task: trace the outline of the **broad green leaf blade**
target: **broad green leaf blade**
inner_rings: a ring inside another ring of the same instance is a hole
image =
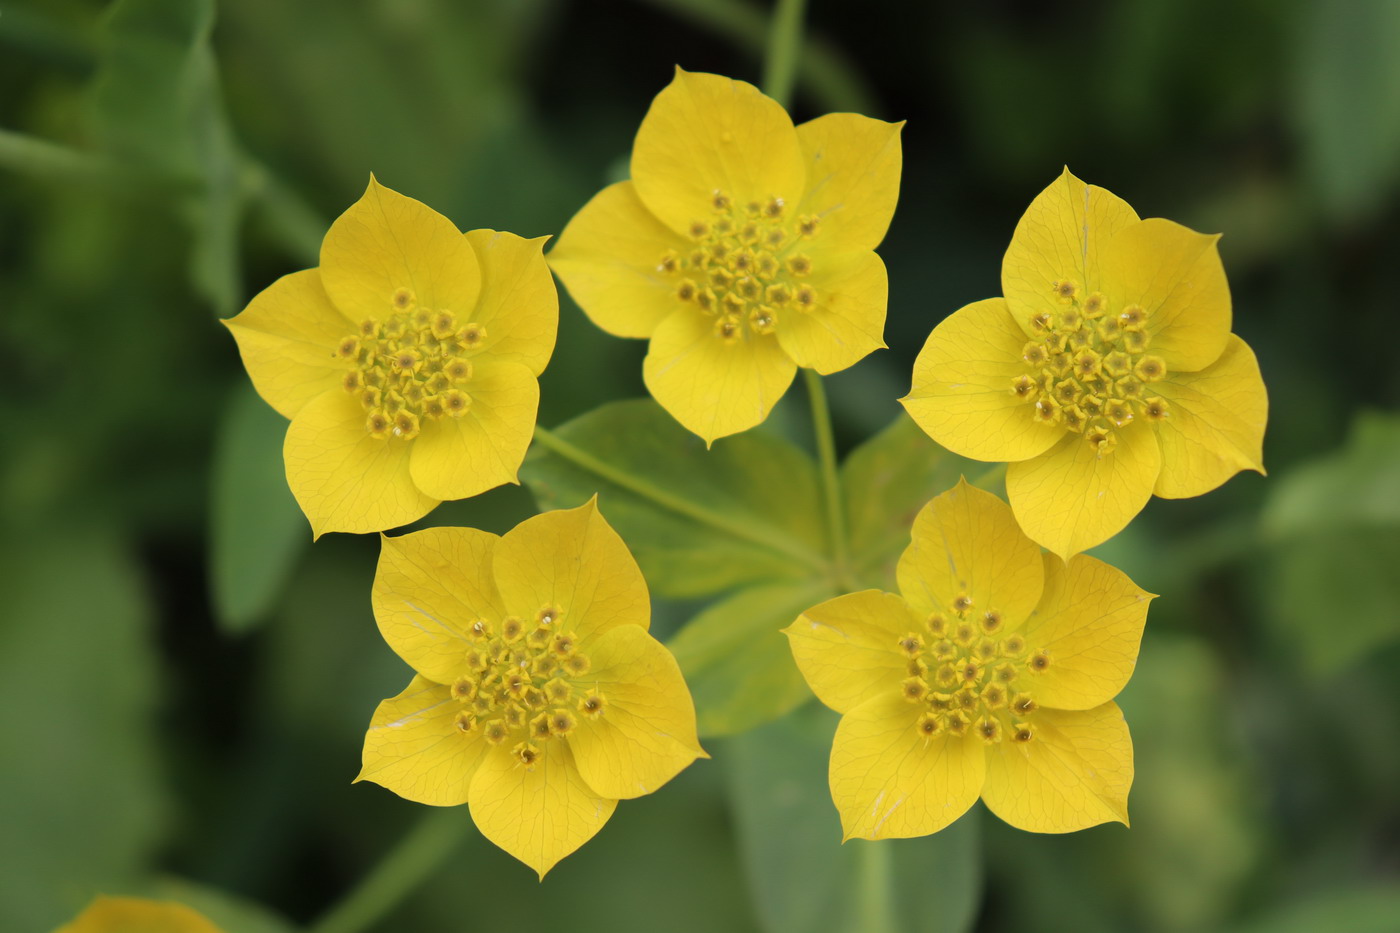
[[[212,466],[212,502],[210,528],[210,578],[217,617],[224,630],[238,634],[249,630],[265,619],[304,547],[310,542],[304,520],[286,482],[282,458],[282,442],[288,423],[261,400],[248,386],[239,387],[222,415]]]
[[[38,539],[6,540],[1,558],[6,623],[0,627],[0,730],[5,746],[4,792],[0,794],[0,825],[3,829],[4,896],[0,898],[0,930],[51,930],[75,916],[94,894],[133,883],[160,845],[167,819],[166,790],[157,764],[156,721],[157,668],[153,650],[152,611],[139,568],[129,558],[135,547],[102,528],[59,526]]]
[[[213,0],[119,0],[109,9],[100,32],[97,70],[92,87],[93,130],[97,143],[105,152],[144,173],[153,172],[167,182],[189,187],[190,195],[179,208],[192,228],[191,278],[197,290],[211,302],[220,317],[234,314],[241,304],[238,234],[244,205],[239,173],[239,157],[223,106],[217,67],[210,41],[215,15]]]
[[[815,465],[809,456],[780,438],[752,432],[720,440],[707,452],[702,441],[682,428],[652,400],[615,401],[559,427],[553,434],[565,449],[537,438],[520,472],[542,509],[578,506],[597,492],[601,511],[628,543],[655,593],[680,597],[707,595],[750,583],[804,580],[827,570],[825,538]]]
[[[900,553],[909,543],[912,524],[918,510],[934,497],[955,485],[961,475],[982,488],[996,490],[1003,474],[1003,467],[965,459],[949,452],[930,439],[908,416],[902,413],[884,429],[851,452],[841,466],[841,481],[846,504],[851,553],[857,578],[866,584],[892,590],[894,586],[894,567]]]
[[[729,787],[750,887],[764,933],[849,933],[854,930],[887,933],[961,933],[971,928],[980,898],[981,864],[977,815],[967,815],[940,833],[918,839],[871,842],[856,840],[841,846],[840,822],[827,785],[828,761],[838,716],[814,703],[793,714],[732,740],[719,759],[728,762]]]
[[[1271,489],[1262,520],[1265,542],[1269,546],[1261,592],[1274,630],[1311,675],[1322,678],[1338,672],[1365,653],[1400,638],[1400,578],[1393,570],[1400,565],[1400,416],[1366,412],[1357,418],[1345,448],[1304,464],[1279,477]]]
[[[679,663],[696,703],[699,731],[702,737],[728,735],[742,732],[783,715],[811,698],[811,693],[794,662],[786,637],[779,631],[809,607],[837,594],[828,586],[816,583],[766,585],[745,589],[710,605],[681,629],[668,645]]]

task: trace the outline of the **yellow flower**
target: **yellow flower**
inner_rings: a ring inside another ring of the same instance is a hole
[[[1018,521],[1031,537],[1065,559],[1121,531],[1153,495],[1176,499],[1204,494],[1245,468],[1262,472],[1262,445],[1268,398],[1251,348],[1231,332],[1231,300],[1213,236],[1202,235],[1162,218],[1141,220],[1127,204],[1102,188],[1086,185],[1067,171],[1036,198],[1015,229],[1002,269],[1003,298],[975,302],[950,315],[932,331],[915,364],[912,390],[902,403],[933,440],[955,452],[979,460],[1008,461],[1007,491]]]
[[[810,609],[785,630],[799,667],[818,698],[843,715],[835,737],[830,764],[830,784],[846,837],[876,839],[927,835],[952,823],[979,798],[1006,822],[1032,832],[1068,832],[1111,820],[1127,823],[1126,802],[1133,775],[1131,740],[1120,710],[1112,700],[1132,674],[1150,598],[1118,570],[1082,554],[1065,563],[1041,550],[1021,532],[1009,508],[995,496],[962,483],[926,504],[915,520],[911,542],[897,565],[901,596],[873,590],[838,597]]]
[[[284,276],[253,299],[245,311],[225,322],[237,341],[245,365],[260,396],[291,421],[284,447],[288,483],[318,536],[326,531],[371,532],[399,526],[423,516],[442,500],[464,498],[517,479],[517,471],[532,437],[538,401],[538,377],[552,354],[557,326],[557,296],[541,253],[543,242],[485,229],[462,234],[446,217],[371,180],[364,196],[333,223],[323,242],[319,267]]]
[[[221,933],[220,929],[194,910],[180,903],[139,898],[98,896],[81,914],[70,923],[59,929],[56,933]]]
[[[593,836],[610,817],[618,801],[651,793],[704,753],[698,743],[693,703],[674,657],[648,633],[650,600],[643,576],[625,545],[591,503],[572,510],[549,512],[527,520],[502,537],[469,528],[436,528],[384,540],[373,588],[374,612],[384,639],[417,673],[403,693],[380,704],[367,731],[359,780],[371,780],[410,800],[441,807],[468,803],[474,823],[493,842],[541,874]]]
[[[745,82],[677,69],[674,81],[657,96],[636,134],[630,179],[601,190],[570,222],[548,260],[578,303],[599,327],[620,337],[651,338],[643,376],[650,392],[682,425],[708,441],[760,424],[788,387],[799,365],[826,374],[847,368],[883,345],[888,277],[875,249],[885,234],[897,201],[901,158],[898,125],[851,114],[830,114],[795,127],[783,107]]]

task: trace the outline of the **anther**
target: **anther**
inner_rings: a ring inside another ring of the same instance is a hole
[[[557,705],[567,702],[573,696],[573,689],[566,681],[556,678],[547,682],[544,687],[544,693],[550,703]]]
[[[1134,304],[1125,307],[1119,315],[1119,321],[1124,329],[1131,329],[1141,327],[1144,323],[1146,319],[1146,311],[1139,305]]]
[[[981,694],[981,702],[989,709],[998,709],[1005,705],[1007,700],[1005,688],[1001,685],[994,682],[984,687]]]
[[[1016,679],[1018,675],[1017,667],[1009,662],[998,665],[995,669],[994,676],[997,681],[1005,684],[1010,683]]]
[[[988,744],[999,742],[1001,738],[1001,726],[999,720],[990,716],[983,716],[977,723],[976,731],[981,739]]]
[[[804,254],[797,254],[788,258],[787,266],[790,273],[795,276],[804,277],[810,274],[812,270],[812,264],[810,258]]]
[[[1044,364],[1047,359],[1047,353],[1043,344],[1035,341],[1026,342],[1022,350],[1022,357],[1030,366],[1038,366]]]
[[[985,612],[982,621],[982,627],[985,632],[989,633],[993,633],[999,630],[1002,626],[1003,618],[1000,612],[993,609]]]
[[[414,294],[411,290],[401,287],[394,291],[391,297],[391,303],[394,308],[401,311],[409,309],[414,303]]]
[[[482,343],[487,339],[487,330],[484,325],[473,322],[464,326],[458,334],[458,338],[468,347],[476,347]]]
[[[477,721],[475,716],[466,711],[460,711],[454,719],[454,726],[460,733],[467,734],[471,732],[475,729]]]
[[[463,676],[456,679],[450,687],[451,696],[456,699],[463,701],[468,701],[472,700],[476,697],[478,688],[476,682],[471,678]]]
[[[458,358],[453,358],[447,362],[443,368],[443,373],[451,380],[458,383],[470,380],[473,372],[472,364],[466,360]]]
[[[807,238],[811,238],[817,234],[820,222],[820,218],[815,215],[804,215],[798,218],[797,226],[800,235]]]
[[[1011,709],[1015,712],[1022,715],[1030,713],[1036,709],[1037,705],[1030,694],[1026,693],[1018,693],[1013,698],[1011,702]]]
[[[772,308],[765,306],[758,306],[751,311],[748,318],[750,327],[756,334],[764,335],[772,334],[776,328],[776,318]]]
[[[1077,375],[1084,377],[1096,374],[1100,371],[1101,359],[1100,354],[1091,348],[1085,348],[1080,350],[1074,357],[1074,370]]]
[[[455,388],[442,393],[441,399],[443,407],[447,414],[452,417],[460,417],[466,414],[471,404],[471,398],[465,393]]]
[[[335,351],[335,355],[340,358],[346,360],[355,359],[358,355],[360,347],[359,338],[352,336],[348,336],[341,340],[337,346]]]
[[[1052,291],[1062,304],[1067,304],[1073,301],[1078,290],[1077,284],[1071,280],[1065,279],[1052,282],[1051,287]]]
[[[946,617],[941,613],[937,612],[933,612],[926,618],[925,623],[931,633],[935,635],[943,635],[946,630],[947,622]]]
[[[1078,401],[1082,393],[1079,383],[1072,379],[1067,378],[1055,384],[1054,399],[1062,406],[1071,405]]]
[[[1020,743],[1026,743],[1032,740],[1034,735],[1034,731],[1030,725],[1026,723],[1014,723],[1013,728],[1012,737],[1015,742]]]
[[[696,297],[697,289],[696,283],[690,279],[685,279],[677,286],[676,295],[679,300],[687,302],[692,300]]]
[[[1055,424],[1060,418],[1060,406],[1050,398],[1043,396],[1035,402],[1034,418],[1038,421],[1045,424]]]
[[[568,735],[574,728],[576,721],[571,713],[564,709],[555,709],[549,713],[549,730],[552,735],[563,737]]]
[[[953,601],[952,608],[955,613],[961,616],[973,608],[974,603],[971,597],[965,593],[961,593]]]
[[[688,231],[693,239],[699,240],[705,238],[709,232],[709,225],[702,221],[692,221]]]
[[[1107,424],[1102,422],[1097,422],[1086,429],[1085,438],[1094,449],[1098,457],[1102,457],[1110,453],[1117,447],[1117,437]]]
[[[411,412],[403,410],[393,416],[393,431],[394,436],[403,440],[411,440],[419,434],[420,428],[419,418]]]
[[[727,212],[731,209],[732,205],[731,199],[719,189],[715,189],[711,197],[711,205],[714,210],[718,212]]]
[[[998,651],[1004,656],[1011,657],[1018,657],[1025,649],[1025,642],[1021,635],[1012,635],[1002,641]]]
[[[603,695],[595,690],[590,692],[581,699],[578,705],[580,712],[592,719],[597,719],[603,715],[607,705]]]
[[[1109,399],[1104,407],[1104,415],[1117,426],[1121,428],[1128,424],[1134,418],[1131,408],[1126,401],[1118,399]]]
[[[1161,380],[1166,374],[1165,362],[1159,357],[1150,355],[1140,358],[1133,371],[1143,382],[1153,382]]]
[[[916,723],[916,732],[926,738],[930,738],[937,735],[942,729],[942,722],[941,717],[932,712],[925,712],[919,718]]]
[[[527,770],[531,770],[540,757],[540,749],[530,741],[518,743],[512,750],[512,753]]]
[[[483,728],[483,737],[490,745],[499,745],[508,737],[509,731],[503,719],[494,719],[487,722]]]
[[[927,682],[917,677],[910,677],[901,681],[900,688],[901,695],[907,702],[918,703],[922,701],[927,694],[929,689]]]
[[[920,636],[915,633],[909,633],[899,639],[897,643],[901,650],[911,657],[915,657],[919,655],[923,648],[923,642]]]
[[[763,214],[770,219],[779,219],[783,214],[785,206],[785,201],[783,198],[774,196],[763,207]]]
[[[1159,422],[1169,417],[1170,408],[1168,402],[1160,397],[1152,397],[1143,401],[1144,415],[1149,421]]]
[[[392,423],[389,417],[384,411],[377,409],[370,412],[366,421],[366,426],[370,435],[378,439],[384,439],[391,435]]]
[[[1011,385],[1011,392],[1023,400],[1028,400],[1034,397],[1037,391],[1037,383],[1029,374],[1021,374],[1013,379]]]
[[[579,654],[575,654],[563,660],[563,666],[566,672],[574,676],[581,676],[587,673],[591,668],[591,662],[585,655]]]
[[[966,714],[960,711],[953,711],[946,717],[946,728],[948,732],[955,736],[961,737],[966,734],[971,723]]]
[[[1044,651],[1039,651],[1030,658],[1029,666],[1032,671],[1039,673],[1048,669],[1050,665],[1050,660],[1048,654]]]
[[[946,689],[953,688],[958,682],[958,673],[954,665],[945,663],[940,666],[935,673],[935,683],[939,686]]]
[[[1151,339],[1145,330],[1125,330],[1122,338],[1125,349],[1132,353],[1141,353],[1146,350]]]
[[[741,334],[741,327],[739,319],[732,315],[725,315],[716,321],[714,327],[714,333],[723,343],[732,344],[738,340]]]
[[[1106,301],[1104,297],[1101,293],[1095,292],[1086,297],[1082,305],[1082,311],[1085,318],[1091,320],[1095,320],[1102,316],[1106,309]]]
[[[798,309],[802,311],[810,311],[815,307],[816,301],[816,292],[811,286],[805,284],[798,286],[795,292],[795,299]]]
[[[959,621],[953,628],[953,640],[959,645],[966,647],[970,645],[976,636],[976,630],[971,622],[965,621]]]

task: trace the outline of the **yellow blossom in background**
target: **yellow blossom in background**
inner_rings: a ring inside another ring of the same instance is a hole
[[[438,528],[384,539],[372,595],[375,617],[386,641],[417,673],[403,693],[378,705],[366,736],[360,780],[371,780],[410,800],[437,806],[468,804],[473,820],[487,838],[541,874],[592,837],[609,818],[618,802],[653,792],[703,753],[698,743],[694,705],[674,657],[648,633],[650,605],[646,584],[632,554],[591,502],[581,507],[533,516],[502,537],[469,528]]]
[[[54,933],[223,933],[220,929],[194,910],[177,902],[152,900],[143,898],[99,896],[73,921]]]
[[[1204,235],[1162,218],[1140,219],[1129,205],[1104,189],[1085,184],[1067,171],[1036,198],[1015,229],[1002,269],[1003,297],[968,304],[935,327],[915,363],[912,389],[903,402],[913,419],[937,442],[958,454],[987,461],[1008,461],[1007,492],[1017,518],[1030,537],[1065,558],[1117,534],[1154,495],[1177,499],[1205,494],[1245,468],[1262,472],[1262,442],[1267,416],[1267,395],[1251,348],[1231,332],[1231,301],[1214,236]]]
[[[557,295],[542,256],[542,242],[488,229],[461,233],[451,221],[421,203],[371,181],[363,197],[331,225],[321,248],[320,267],[284,276],[253,299],[242,313],[225,322],[237,341],[245,365],[260,396],[291,421],[284,447],[288,483],[317,535],[330,531],[371,532],[399,526],[423,516],[442,500],[465,498],[517,479],[517,471],[533,434],[538,401],[538,378],[552,354],[557,328]]]
[[[604,188],[571,220],[548,260],[581,307],[599,327],[620,337],[651,338],[643,376],[650,392],[682,425],[708,441],[759,425],[787,389],[800,365],[824,374],[847,368],[883,345],[888,277],[875,249],[884,237],[896,205],[901,167],[900,125],[851,114],[830,114],[795,127],[783,107],[746,82],[678,69],[674,81],[656,97],[637,134],[631,160],[631,179]]]
[[[1127,822],[1127,798],[1133,775],[1131,738],[1119,707],[1113,702],[1134,668],[1150,598],[1115,568],[1082,554],[1066,563],[1042,550],[1019,529],[1009,507],[996,497],[962,482],[921,509],[898,567],[899,595],[870,590],[838,597],[810,609],[785,630],[800,670],[819,699],[843,715],[834,738],[829,783],[847,838],[875,839],[920,836],[944,829],[981,797],[992,811],[1013,826],[1035,832],[1067,832],[1109,821]]]

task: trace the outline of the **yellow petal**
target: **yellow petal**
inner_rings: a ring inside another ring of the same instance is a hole
[[[493,749],[478,769],[471,784],[469,804],[473,822],[490,841],[538,872],[541,879],[560,860],[577,849],[600,830],[616,808],[617,800],[597,796],[582,779],[567,741],[548,741],[540,744],[541,755],[530,770],[523,767],[504,745]]]
[[[783,107],[750,84],[711,74],[686,72],[678,68],[673,82],[657,95],[640,126],[632,154],[631,175],[643,204],[674,231],[684,234],[695,220],[707,221],[715,214],[713,202],[717,191],[736,205],[782,197],[790,206],[803,196],[805,185],[805,161],[792,122]]]
[[[221,933],[220,929],[196,911],[178,902],[152,900],[143,898],[98,896],[70,923],[59,929],[56,933]]]
[[[288,484],[317,536],[331,531],[366,533],[402,526],[423,516],[439,501],[424,494],[414,485],[409,469],[410,443],[393,438],[376,440],[366,430],[366,413],[357,401],[340,389],[331,390],[307,403],[292,421],[283,447]]]
[[[467,498],[506,483],[518,483],[517,474],[535,429],[539,395],[538,381],[533,373],[521,364],[484,357],[477,360],[471,380],[462,387],[472,402],[461,417],[445,417],[435,420],[424,419],[420,435],[412,441],[411,469],[413,481],[424,494],[440,500]]]
[[[463,311],[464,319],[484,326],[486,335],[474,354],[494,360],[519,363],[538,376],[547,365],[554,349],[558,325],[558,295],[541,249],[548,237],[525,239],[509,232],[478,229],[465,234],[479,261],[481,279],[480,292],[474,312]]]
[[[797,212],[821,217],[820,233],[811,243],[811,250],[874,250],[884,237],[894,213],[899,193],[902,164],[901,131],[904,123],[889,123],[850,113],[829,114],[802,124],[795,129],[806,161],[807,192]]]
[[[915,422],[938,443],[961,456],[982,460],[1011,462],[1033,458],[1051,447],[1066,434],[1061,426],[1037,421],[1032,414],[1034,405],[1016,395],[1011,386],[1016,377],[1031,372],[1020,356],[1027,339],[1001,298],[977,301],[954,312],[934,328],[914,363],[912,391],[901,401]]]
[[[1043,671],[1030,670],[1023,678],[1037,703],[1043,707],[1083,710],[1098,706],[1115,697],[1128,681],[1134,669],[1149,603],[1155,597],[1135,585],[1122,571],[1089,556],[1077,555],[1066,564],[1048,553],[1044,557],[1046,580],[1044,597],[1021,631],[1030,650],[1048,654],[1049,666]]]
[[[319,272],[314,269],[285,275],[258,294],[240,314],[223,322],[234,336],[244,364],[258,394],[283,416],[291,419],[309,400],[338,385],[350,366],[336,357],[333,351],[340,340],[355,332],[355,326],[333,306],[322,287]]]
[[[452,698],[448,688],[421,676],[416,676],[401,694],[378,704],[366,735],[362,756],[362,768],[355,781],[371,781],[411,801],[436,806],[454,806],[467,802],[473,777],[490,747],[479,729],[463,734],[454,723],[464,705]]]
[[[572,218],[549,255],[549,263],[576,302],[599,328],[620,337],[648,338],[663,319],[680,305],[675,294],[682,278],[679,274],[668,274],[659,266],[670,250],[680,254],[691,246],[688,240],[670,230],[645,208],[629,180],[602,189]]]
[[[1128,823],[1127,798],[1133,778],[1132,744],[1127,725],[1117,704],[1110,702],[1086,711],[1039,710],[1033,716],[1034,738],[1028,742],[1004,741],[988,748],[986,784],[981,793],[988,808],[1007,823],[1026,831],[1052,833],[1070,832],[1109,821]]]
[[[323,241],[320,260],[323,284],[333,303],[353,320],[384,319],[392,312],[394,294],[401,288],[410,289],[417,306],[467,315],[476,307],[481,280],[477,258],[469,242],[450,220],[418,201],[382,186],[372,177],[364,195],[332,224]]]
[[[1035,335],[1029,320],[1041,311],[1058,310],[1051,283],[1066,279],[1074,281],[1085,295],[1099,288],[1101,257],[1113,234],[1139,219],[1129,204],[1102,188],[1084,183],[1065,168],[1061,176],[1034,199],[1015,229],[1002,266],[1002,285],[1010,310],[1027,335]]]
[[[944,828],[966,812],[977,799],[984,780],[986,758],[983,743],[970,732],[961,738],[945,734],[930,741],[916,733],[916,720],[924,709],[910,704],[893,694],[873,698],[844,715],[836,731],[830,763],[830,788],[842,822],[844,838],[884,839],[923,836]]]
[[[597,719],[581,714],[567,739],[584,782],[601,797],[628,799],[654,792],[698,757],[708,757],[698,745],[694,704],[674,656],[659,642],[635,624],[612,628],[600,637],[579,646],[592,663],[589,673],[577,680],[576,688],[601,692],[607,707]]]
[[[1166,379],[1151,386],[1170,402],[1169,415],[1157,424],[1163,462],[1155,493],[1168,499],[1197,496],[1212,490],[1241,470],[1250,469],[1263,474],[1262,443],[1268,412],[1268,399],[1256,358],[1247,343],[1232,334],[1218,361],[1198,373],[1170,373]]]
[[[922,631],[923,619],[899,596],[872,589],[833,598],[809,609],[783,631],[787,635],[796,663],[811,689],[823,703],[843,714],[873,697],[898,693],[900,681],[907,677],[908,658],[898,646],[899,640],[911,631]]]
[[[1112,537],[1139,513],[1151,495],[1161,467],[1161,457],[1155,433],[1134,423],[1117,433],[1117,447],[1101,458],[1081,435],[1068,435],[1060,444],[1035,459],[1009,464],[1006,481],[1008,497],[1019,524],[1033,540],[1065,559]]]
[[[371,594],[375,617],[385,642],[419,674],[441,684],[449,684],[462,672],[465,653],[471,644],[467,628],[480,617],[496,621],[505,616],[492,574],[491,558],[498,536],[472,528],[446,527],[423,530],[398,537],[383,537]]]
[[[720,437],[740,432],[761,423],[789,387],[797,367],[780,346],[775,336],[757,336],[745,329],[737,340],[725,341],[716,334],[714,320],[688,308],[682,308],[665,319],[653,334],[643,368],[644,380],[654,399],[685,427],[710,443]]]
[[[1230,332],[1232,316],[1230,292],[1217,247],[1218,235],[1203,235],[1167,219],[1151,218],[1121,229],[1103,249],[1101,290],[1109,300],[1112,311],[1136,303],[1148,313],[1145,328],[1151,339],[1151,352],[1164,358],[1168,371],[1196,371],[1208,366],[1220,356]]]
[[[797,365],[814,369],[825,375],[848,368],[873,351],[886,347],[883,336],[888,300],[888,279],[883,261],[873,252],[863,251],[851,255],[831,254],[816,261],[809,281],[818,296],[812,310],[800,311],[791,303],[781,309],[776,333],[780,346]]]
[[[928,502],[914,520],[911,543],[899,560],[897,575],[901,592],[915,609],[925,614],[934,611],[949,613],[959,596],[971,598],[967,618],[981,620],[988,611],[996,611],[1010,625],[1026,619],[1039,600],[1045,583],[1039,547],[1020,530],[1010,508],[996,496],[960,480],[957,486]]]
[[[586,654],[588,642],[614,627],[629,624],[649,628],[650,601],[645,581],[626,544],[597,510],[596,499],[574,509],[552,511],[529,518],[504,535],[494,550],[493,571],[505,609],[527,619],[549,605],[563,611],[563,629],[576,633]]]

